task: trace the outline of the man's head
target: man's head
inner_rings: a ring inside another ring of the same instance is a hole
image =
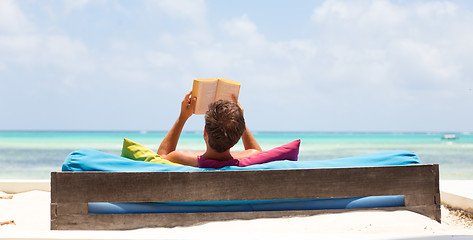
[[[225,100],[219,100],[211,104],[205,115],[205,127],[208,138],[208,143],[212,149],[218,152],[223,152],[229,149],[237,143],[245,130],[245,123],[242,111],[238,105],[232,102]]]

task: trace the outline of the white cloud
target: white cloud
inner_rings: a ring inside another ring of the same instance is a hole
[[[29,25],[27,17],[15,3],[14,1],[8,0],[0,1],[0,32],[9,32],[9,33],[13,32],[24,31],[29,28]]]
[[[147,0],[145,3],[147,9],[151,16],[158,16],[157,28],[153,30],[160,34],[160,40],[172,40],[168,38],[173,37],[172,41],[177,40],[187,45],[193,45],[197,46],[201,44],[207,44],[212,42],[213,38],[207,16],[207,7],[205,1],[201,0]],[[171,32],[160,32],[159,25],[180,26],[177,28],[173,28],[169,30]]]
[[[458,72],[458,67],[449,62],[445,62],[446,57],[444,53],[443,54],[444,49],[440,49],[434,46],[421,42],[417,42],[410,40],[401,40],[398,46],[399,54],[403,54],[406,56],[402,59],[408,59],[411,64],[418,66],[418,69],[428,71],[430,74],[430,79],[455,79],[456,75]]]
[[[169,15],[173,17],[185,19],[189,19],[191,21],[196,21],[200,23],[205,21],[207,10],[204,0],[150,0],[147,2],[151,9],[155,9],[155,7],[165,12]]]
[[[355,80],[368,90],[381,84],[407,91],[416,82],[416,88],[435,88],[432,94],[458,91],[457,86],[464,85],[468,78],[462,71],[466,66],[465,53],[473,54],[472,43],[467,43],[462,39],[472,39],[473,30],[469,27],[473,23],[470,12],[461,10],[458,6],[450,2],[421,2],[396,5],[389,1],[352,1],[348,2],[333,0],[327,0],[319,7],[315,9],[311,18],[315,25],[318,35],[314,40],[316,45],[323,48],[317,56],[327,60],[328,71],[320,71],[324,74],[331,73],[326,77],[348,81]]]
[[[0,51],[2,51],[8,53],[12,53],[14,52],[28,54],[26,53],[31,53],[31,51],[38,47],[39,43],[39,40],[38,35],[34,34],[7,34],[0,36]],[[24,54],[19,54],[20,56]]]
[[[90,0],[66,0],[64,1],[63,1],[66,12],[67,13],[68,13],[74,10],[81,9],[91,2]]]
[[[128,12],[126,8],[122,7],[122,6],[119,1],[101,0],[62,0],[62,6],[65,14],[67,15],[75,11],[79,11],[85,9],[83,8],[89,7],[100,6],[115,10],[116,11],[123,14],[123,13],[127,14]],[[57,15],[62,13],[57,12],[51,13]],[[51,5],[49,6],[53,6],[55,5]]]
[[[314,21],[319,22],[323,22],[328,20],[329,18],[334,17],[341,19],[349,19],[354,17],[350,14],[354,10],[349,8],[351,7],[342,2],[327,0],[329,1],[325,1],[321,7],[315,9],[313,14],[311,18]]]
[[[18,64],[26,66],[41,65],[51,65],[66,69],[75,72],[90,71],[93,67],[90,51],[87,48],[81,41],[72,39],[64,35],[44,35],[39,33],[37,34],[28,34],[8,35],[0,37],[0,52],[4,52],[1,57],[10,64]]]
[[[196,72],[200,72],[207,76],[225,76],[236,80],[246,82],[248,91],[253,87],[255,89],[260,89],[265,86],[269,88],[282,89],[302,83],[303,76],[313,71],[313,61],[317,55],[318,49],[311,39],[297,39],[285,41],[277,41],[271,42],[259,31],[257,26],[246,13],[239,17],[224,20],[218,24],[218,28],[213,34],[218,36],[212,43],[203,45],[194,46],[188,45],[189,49],[192,54],[191,62],[186,66],[196,66]],[[169,35],[166,39],[170,39]]]
[[[276,42],[269,45],[270,50],[274,55],[282,58],[288,60],[296,62],[297,61],[304,62],[311,61],[317,54],[318,50],[318,46],[314,44],[313,40],[306,39],[300,40],[292,40],[286,41]]]
[[[350,25],[358,25],[365,24],[369,25],[382,23],[393,24],[401,22],[407,17],[406,14],[405,9],[393,4],[389,1],[385,0],[367,1],[350,1],[328,0],[319,7],[314,9],[311,20],[315,22],[321,22],[325,23],[330,22],[343,22]]]
[[[50,35],[42,37],[42,46],[37,47],[44,50],[39,52],[39,54],[44,56],[38,56],[38,59],[42,59],[46,61],[50,60],[52,63],[57,65],[70,71],[81,72],[88,72],[92,70],[94,66],[92,55],[85,44],[81,41],[76,39],[71,39],[70,37],[63,35]]]
[[[451,16],[455,16],[457,12],[458,8],[458,6],[451,2],[425,2],[427,3],[418,4],[414,9],[414,10],[418,16],[425,18],[430,18],[438,16],[444,16],[448,15]]]
[[[0,1],[0,30],[8,30],[5,34],[0,35],[0,61],[4,61],[4,70],[11,64],[18,64],[26,66],[43,65],[55,66],[75,72],[90,71],[93,65],[90,51],[84,43],[79,40],[60,33],[50,32],[32,23],[15,3],[10,1]]]
[[[258,32],[257,26],[252,22],[246,14],[241,17],[222,22],[220,26],[223,31],[231,37],[235,38],[239,41],[243,41],[250,46],[257,47],[263,46],[266,42],[264,36]]]

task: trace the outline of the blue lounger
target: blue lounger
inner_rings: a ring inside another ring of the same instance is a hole
[[[264,217],[296,216],[370,208],[387,210],[404,209],[420,213],[439,221],[440,217],[438,182],[438,165],[422,165],[414,153],[406,151],[393,151],[339,159],[310,161],[280,161],[242,167],[231,166],[218,169],[209,169],[186,166],[177,166],[137,161],[90,149],[80,149],[71,153],[65,161],[62,168],[63,172],[52,172],[51,177],[51,229],[133,229],[143,227],[169,227],[190,225],[208,221],[236,219],[250,219]]]

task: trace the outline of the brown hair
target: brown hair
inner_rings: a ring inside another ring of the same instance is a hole
[[[246,129],[245,122],[242,111],[238,105],[232,102],[225,100],[218,100],[218,101],[211,103],[205,115],[205,126],[207,133],[210,147],[218,152],[223,152],[229,149],[237,143]]]

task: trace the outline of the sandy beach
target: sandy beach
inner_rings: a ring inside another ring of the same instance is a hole
[[[7,192],[0,192],[0,222],[14,221],[14,224],[5,224],[0,226],[0,239],[221,239],[224,235],[226,239],[313,239],[317,238],[340,239],[431,239],[473,239],[473,220],[468,212],[460,211],[442,206],[442,224],[421,215],[407,211],[372,211],[366,210],[333,214],[325,214],[313,216],[272,219],[240,220],[204,223],[200,225],[188,227],[141,229],[124,231],[49,231],[50,211],[49,213],[50,192],[44,190],[33,190],[26,188],[26,192],[15,193]],[[468,189],[469,180],[440,185],[444,187],[455,186],[459,189]],[[460,188],[458,184],[463,184],[466,188]]]

